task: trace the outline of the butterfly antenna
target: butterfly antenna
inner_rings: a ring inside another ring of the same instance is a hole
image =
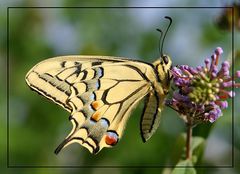
[[[161,50],[161,42],[163,34],[162,30],[158,28],[156,29],[159,33],[160,32],[159,45],[159,54],[162,55]]]
[[[161,48],[160,53],[161,51],[161,58],[163,55],[163,46],[166,35],[167,34],[170,27],[172,23],[172,18],[168,16],[165,16],[165,18],[169,20],[169,24],[163,37]]]

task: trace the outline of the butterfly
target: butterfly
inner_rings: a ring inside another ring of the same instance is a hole
[[[171,78],[172,77],[170,71],[172,62],[169,56],[161,54],[161,57],[151,64],[140,61],[127,58],[107,56],[95,56],[83,55],[54,57],[43,61],[34,66],[26,75],[26,81],[30,88],[45,97],[51,100],[55,103],[61,106],[70,113],[69,119],[72,123],[73,127],[70,133],[56,149],[55,154],[59,153],[62,149],[73,143],[78,143],[88,149],[91,153],[95,154],[105,147],[112,147],[117,144],[119,140],[122,136],[128,119],[132,111],[145,96],[145,104],[140,124],[141,136],[145,143],[151,137],[158,127],[160,122],[160,114],[163,108],[165,98],[169,91]],[[165,17],[169,19],[171,25],[171,17]]]

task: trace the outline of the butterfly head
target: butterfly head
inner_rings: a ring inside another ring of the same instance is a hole
[[[167,55],[166,56],[165,54],[161,56],[160,60],[160,64],[165,67],[166,70],[165,71],[167,74],[168,72],[171,68],[172,64],[171,58]]]
[[[171,70],[172,66],[172,62],[170,57],[167,55],[162,55],[158,60],[153,63],[153,65],[154,65],[158,75],[158,78],[163,88],[164,92],[165,93],[167,94],[169,90],[170,84],[170,82],[172,78]]]

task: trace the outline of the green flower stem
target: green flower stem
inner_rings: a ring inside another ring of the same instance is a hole
[[[191,148],[192,132],[192,126],[193,128],[192,121],[188,120],[187,125],[186,123],[187,127],[187,131],[186,144],[186,159],[191,159],[192,155]]]

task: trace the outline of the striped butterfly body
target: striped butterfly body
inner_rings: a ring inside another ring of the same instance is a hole
[[[141,135],[144,142],[149,139],[159,126],[161,112],[164,104],[164,100],[169,90],[171,76],[170,71],[172,62],[168,56],[164,55],[152,64],[144,63],[144,62],[117,57],[97,56],[69,56],[57,57],[45,60],[34,66],[26,75],[26,81],[30,88],[64,108],[70,113],[69,119],[73,125],[72,131],[58,147],[55,151],[56,154],[63,148],[72,143],[76,142],[85,147],[92,153],[95,154],[100,151],[103,147],[111,147],[117,144],[123,133],[127,121],[133,108],[145,97],[146,100],[140,124]]]

